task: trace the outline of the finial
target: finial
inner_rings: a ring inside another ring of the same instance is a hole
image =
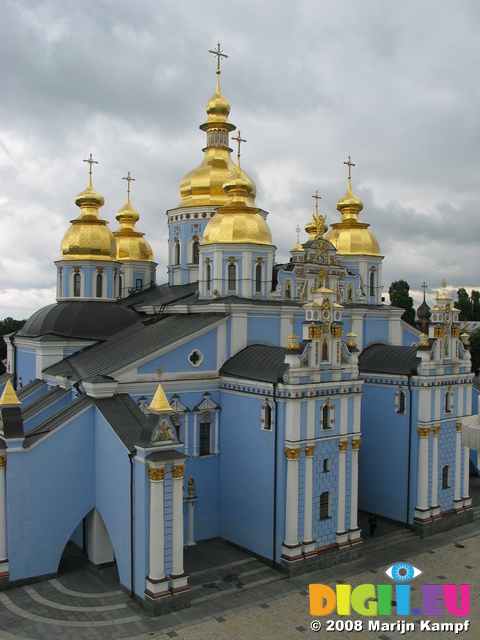
[[[316,202],[315,205],[315,216],[318,216],[318,200],[322,198],[318,194],[318,190],[314,193],[316,194],[311,197],[314,198]]]
[[[428,287],[424,281],[421,286],[421,287],[423,290],[423,299],[424,303],[426,301],[425,297],[426,295],[426,291]]]
[[[297,342],[298,338],[298,336],[293,333],[293,329],[295,321],[293,314],[290,319],[290,323],[292,327],[292,332],[287,338],[289,341],[286,346],[286,350],[291,351],[300,351],[300,347]]]
[[[240,168],[240,146],[242,142],[247,142],[246,140],[241,138],[241,134],[240,129],[236,138],[231,139],[237,141],[238,146],[237,155],[237,168]]]
[[[126,180],[128,184],[127,189],[127,202],[130,202],[129,198],[130,190],[130,182],[137,180],[133,178],[132,178],[130,174],[130,172],[128,172],[127,177],[123,177],[122,180]]]
[[[442,282],[443,293],[445,294],[446,290],[447,284],[445,279],[443,279]]]
[[[295,324],[294,316],[292,315],[289,322],[290,322],[291,326],[292,326],[292,330],[293,330],[294,322]]]
[[[209,50],[209,52],[217,56],[217,70],[216,72],[219,76],[221,72],[220,67],[220,61],[222,57],[224,58],[228,58],[229,56],[221,52],[221,46],[219,41],[217,44],[217,49],[215,50]]]
[[[345,162],[344,160],[343,164],[348,165],[348,180],[349,186],[350,188],[351,174],[351,167],[354,166],[355,166],[355,164],[351,162],[351,156],[348,156],[348,162]]]
[[[83,159],[83,162],[85,162],[89,163],[90,166],[89,171],[89,184],[90,188],[92,186],[92,182],[91,178],[92,174],[92,165],[94,164],[98,164],[98,161],[94,161],[93,158],[92,154],[90,153],[89,159]]]

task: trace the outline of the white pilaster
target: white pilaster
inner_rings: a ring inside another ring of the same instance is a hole
[[[173,593],[189,589],[188,582],[188,576],[184,573],[183,562],[184,537],[183,514],[183,481],[185,465],[176,465],[174,464],[172,468],[173,482],[173,517],[172,546],[172,573],[170,577],[170,588]]]
[[[0,455],[0,578],[7,578],[9,575],[9,567],[7,555],[7,537],[6,520],[7,516],[6,509],[6,465],[7,455]]]
[[[417,504],[414,511],[414,518],[423,521],[430,519],[430,510],[428,506],[428,489],[429,439],[430,427],[418,427],[417,430],[419,436],[418,459],[417,490]]]
[[[358,526],[357,516],[358,514],[358,452],[361,441],[360,437],[352,440],[352,452],[351,475],[351,491],[350,514],[349,541],[360,541],[361,530]]]
[[[463,504],[461,482],[461,431],[462,425],[460,422],[456,424],[456,437],[455,460],[455,478],[454,501],[454,506],[457,511],[463,508]]]
[[[193,447],[192,456],[195,460],[198,456],[197,447],[197,441],[198,437],[197,432],[197,425],[198,421],[197,419],[198,415],[196,411],[193,415],[194,415],[193,422]]]
[[[214,455],[219,455],[219,446],[218,448],[219,442],[219,413],[217,410],[215,413],[215,425],[214,430],[215,428],[214,442],[215,446],[214,451]]]
[[[348,444],[348,440],[343,440],[338,442],[339,452],[338,490],[338,506],[337,529],[336,538],[337,544],[342,545],[348,542],[348,533],[345,529],[345,509],[346,501],[345,497],[346,491],[346,452]]]
[[[472,507],[472,499],[469,495],[469,482],[470,460],[470,451],[469,447],[464,446],[464,463],[463,486],[463,507]]]
[[[440,426],[433,426],[433,441],[432,464],[432,478],[431,501],[431,513],[432,517],[436,517],[440,515],[440,507],[438,504],[438,456],[439,438]]]
[[[282,557],[288,560],[292,560],[301,557],[301,546],[298,541],[298,508],[299,464],[300,447],[292,448],[285,447],[285,452],[287,459],[287,486],[286,505],[285,540],[282,546]]]
[[[307,445],[305,448],[305,477],[304,500],[304,522],[303,545],[303,551],[304,555],[310,555],[315,552],[315,540],[313,540],[312,532],[313,528],[313,458],[315,449],[315,445]]]
[[[164,542],[165,538],[164,529],[164,478],[166,470],[164,467],[158,468],[148,467],[148,471],[150,478],[150,559],[149,574],[146,579],[146,587],[145,594],[151,598],[160,598],[170,595],[168,581],[165,576],[164,569]]]

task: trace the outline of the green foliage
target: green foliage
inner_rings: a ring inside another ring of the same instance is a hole
[[[477,372],[480,368],[480,329],[475,330],[477,331],[472,332],[469,339],[471,344],[472,371]]]
[[[2,321],[0,321],[0,375],[5,372],[5,368],[1,361],[6,359],[7,353],[7,347],[4,339],[3,338],[4,335],[17,331],[22,328],[26,321],[27,320],[15,320],[11,317],[7,317]]]
[[[457,300],[456,305],[460,312],[459,320],[463,321],[480,320],[480,291],[472,290],[470,297],[464,287],[457,289]]]
[[[409,294],[409,284],[404,280],[399,280],[392,283],[389,288],[389,295],[392,306],[393,306],[405,309],[405,311],[401,317],[403,320],[415,328],[415,311],[413,302],[413,298]]]

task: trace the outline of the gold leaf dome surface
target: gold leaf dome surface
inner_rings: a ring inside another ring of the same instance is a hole
[[[91,259],[116,260],[116,244],[114,235],[107,226],[107,221],[101,219],[98,210],[104,203],[104,198],[93,189],[90,177],[89,183],[86,189],[76,197],[75,202],[81,209],[79,217],[71,221],[71,226],[64,235],[61,245],[61,258],[66,260]]]
[[[120,224],[120,228],[113,234],[116,240],[116,256],[118,260],[127,261],[127,260],[144,261],[153,261],[153,253],[150,244],[143,238],[144,234],[136,230],[135,225],[139,218],[139,214],[130,203],[129,196],[127,196],[127,202],[117,213],[116,218]]]
[[[331,228],[325,235],[325,240],[329,241],[337,250],[342,255],[362,255],[381,256],[379,244],[374,234],[368,229],[369,224],[365,223],[359,219],[359,213],[363,208],[363,202],[353,194],[349,180],[347,192],[337,203],[337,209],[341,214],[341,218],[340,222],[331,224]]]

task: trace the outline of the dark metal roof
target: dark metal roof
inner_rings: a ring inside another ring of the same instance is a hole
[[[1,387],[7,383],[8,379],[11,379],[12,381],[13,377],[10,374],[5,372],[6,373],[1,374],[0,377],[0,387]]]
[[[22,414],[24,421],[31,419],[31,418],[59,400],[70,394],[70,392],[59,386],[56,386],[52,388],[29,405],[22,409]]]
[[[21,389],[17,391],[17,396],[20,401],[23,402],[32,394],[47,386],[46,380],[35,379],[31,381]]]
[[[69,338],[97,340],[103,340],[117,332],[122,330],[138,321],[139,317],[136,312],[114,302],[88,300],[84,301],[65,301],[50,305],[41,309],[32,315],[19,332],[17,336],[37,337],[47,334]]]
[[[119,301],[120,305],[128,307],[139,307],[143,305],[149,306],[152,305],[167,305],[177,301],[185,299],[191,296],[195,296],[198,290],[198,282],[181,285],[177,285],[171,286],[166,283],[158,286],[151,287],[135,293]]]
[[[284,361],[286,352],[285,348],[256,344],[247,347],[225,362],[220,371],[221,375],[241,378],[273,383],[281,380],[288,366]]]
[[[28,448],[36,442],[56,429],[73,419],[83,411],[93,405],[93,398],[86,395],[82,395],[60,409],[43,421],[38,424],[25,435],[24,448]]]
[[[127,394],[119,394],[109,398],[95,399],[95,405],[101,413],[128,450],[132,451],[139,439],[143,428],[148,421],[148,419],[138,407],[131,397]]]
[[[45,369],[44,373],[50,376],[67,376],[74,382],[98,375],[107,375],[114,374],[117,370],[134,362],[162,348],[166,347],[187,336],[193,336],[196,332],[213,325],[220,320],[225,318],[225,314],[206,313],[202,314],[171,314],[163,316],[155,322],[153,317],[144,323],[140,322],[113,336],[104,342],[87,348]]]
[[[382,344],[372,344],[364,349],[359,357],[359,368],[361,373],[375,373],[396,374],[403,375],[416,374],[418,366],[421,360],[417,356],[417,347],[394,346]]]

